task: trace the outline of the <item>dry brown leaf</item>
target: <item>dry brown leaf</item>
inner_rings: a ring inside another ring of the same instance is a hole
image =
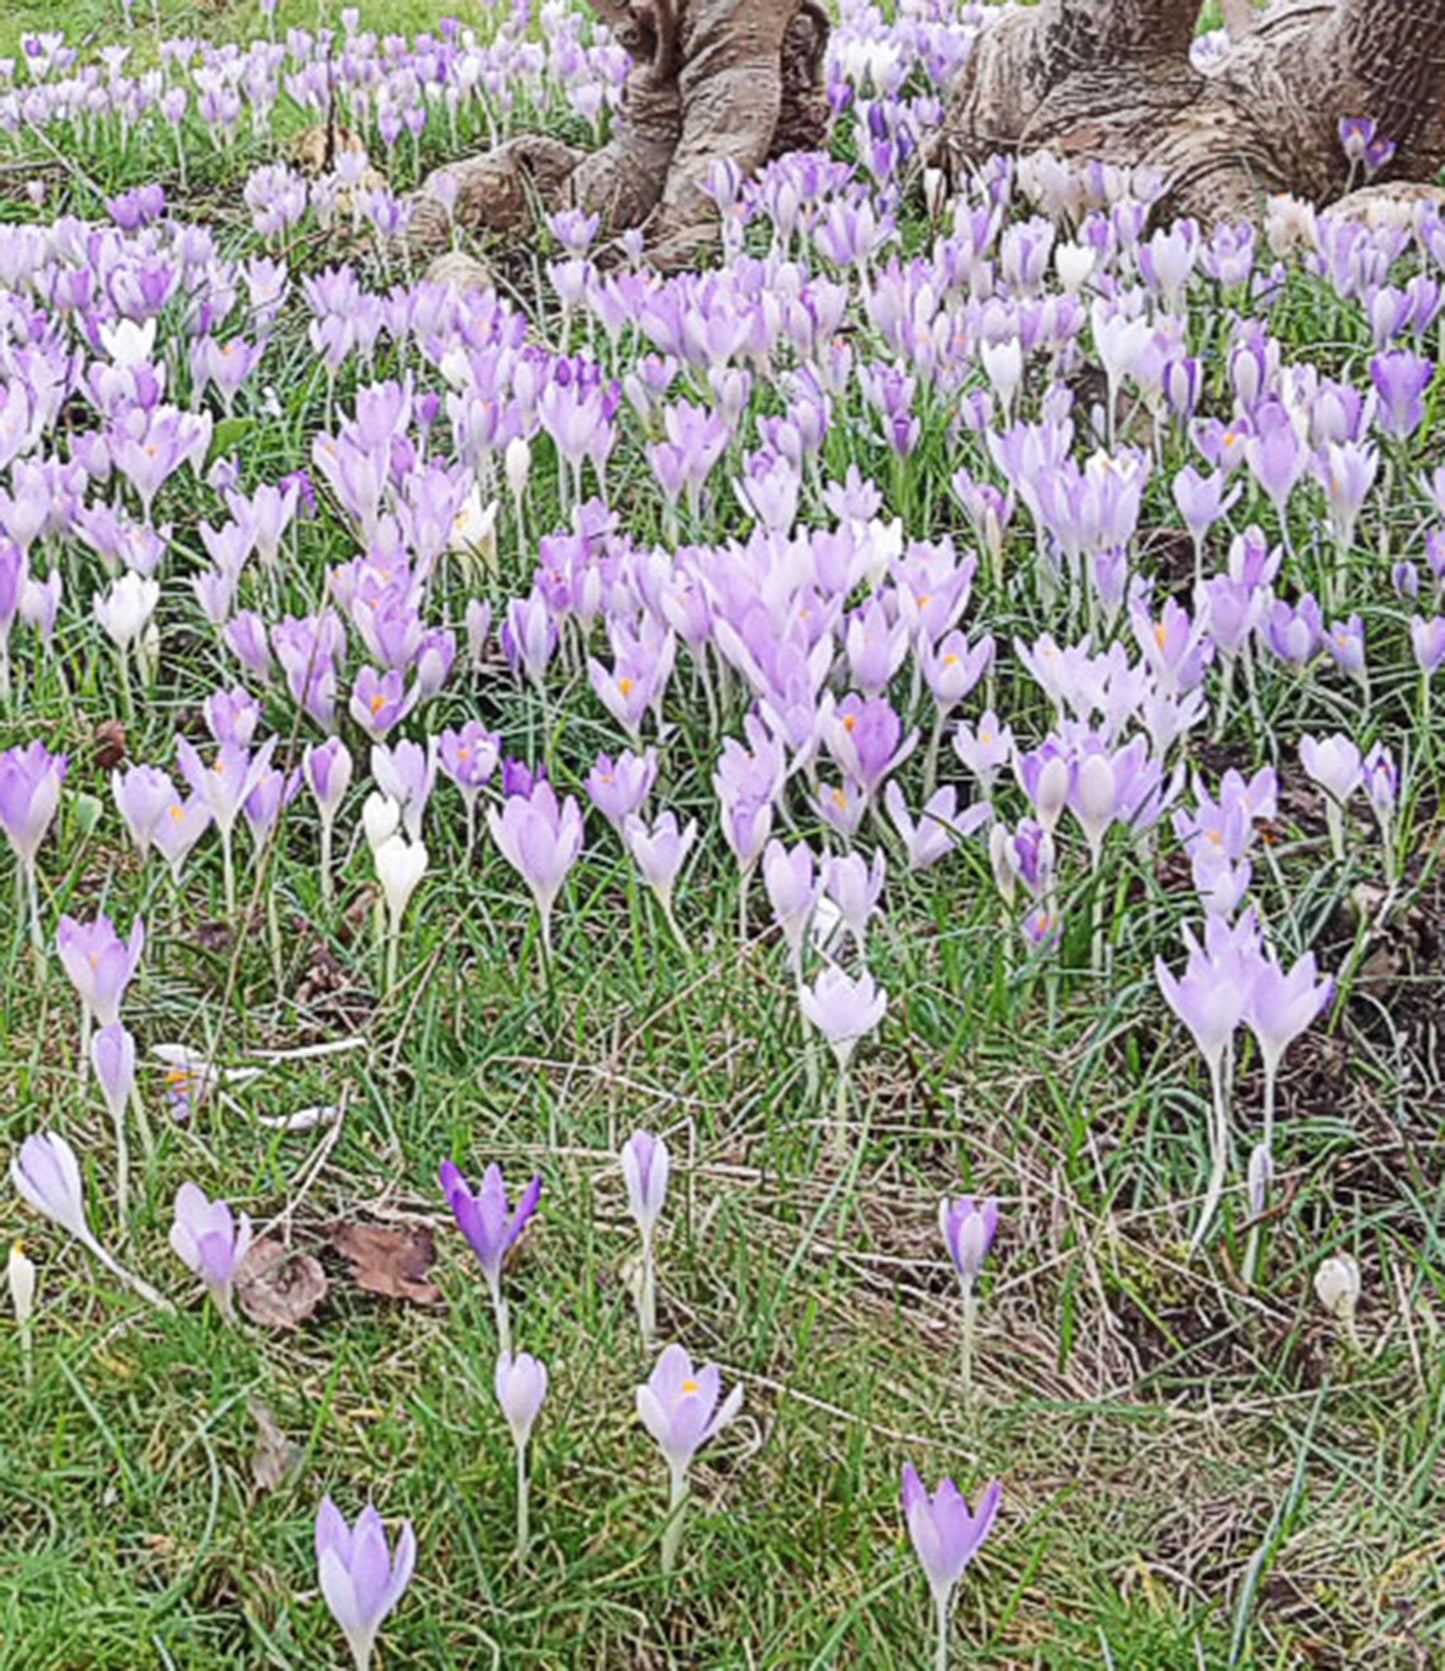
[[[338,1222],[329,1232],[331,1244],[349,1263],[354,1280],[365,1291],[423,1306],[440,1305],[442,1298],[440,1291],[426,1278],[435,1258],[432,1231],[424,1226],[393,1228],[356,1222]]]
[[[252,1477],[259,1494],[264,1495],[280,1486],[298,1463],[302,1454],[301,1449],[290,1441],[278,1425],[265,1404],[259,1398],[248,1398],[248,1409],[258,1429],[258,1441],[251,1460]]]
[[[268,1237],[253,1243],[238,1271],[235,1284],[235,1296],[244,1315],[265,1327],[291,1330],[310,1319],[327,1295],[328,1283],[324,1272],[315,1257],[288,1249],[279,1240]]]

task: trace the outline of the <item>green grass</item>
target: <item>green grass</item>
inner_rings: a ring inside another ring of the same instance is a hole
[[[343,1664],[342,1644],[317,1590],[311,1531],[321,1493],[417,1525],[417,1578],[382,1634],[381,1667],[915,1671],[926,1655],[929,1604],[898,1514],[898,1468],[1005,1486],[1000,1524],[961,1587],[956,1664],[1035,1671],[1427,1666],[1445,1661],[1441,1536],[1441,1088],[1431,1007],[1440,1005],[1438,744],[1424,736],[1412,871],[1387,939],[1401,966],[1361,956],[1350,1003],[1288,1058],[1283,1088],[1282,1187],[1258,1286],[1244,1290],[1232,1232],[1190,1261],[1184,1244],[1206,1168],[1199,1067],[1156,997],[1150,965],[1193,905],[1177,885],[1112,849],[1108,980],[1088,971],[1088,884],[1065,900],[1070,929],[1058,966],[1028,962],[1003,922],[981,852],[914,879],[895,861],[869,961],[893,1000],[881,1038],[859,1056],[853,1117],[841,1157],[831,1142],[832,1072],[804,1042],[790,980],[759,900],[740,946],[736,877],[710,814],[711,738],[679,701],[661,801],[710,830],[677,909],[692,949],[675,948],[599,819],[558,914],[556,963],[544,982],[526,901],[489,841],[463,866],[456,799],[439,785],[427,828],[433,866],[409,913],[399,988],[381,995],[364,910],[372,877],[364,849],[345,860],[340,910],[321,904],[306,797],[289,812],[284,851],[245,873],[243,931],[223,926],[214,844],[199,849],[181,893],[121,848],[93,733],[118,707],[110,652],[77,607],[96,575],[71,551],[57,656],[0,723],[0,747],[39,736],[74,756],[61,827],[42,857],[47,910],[145,912],[151,943],[125,1013],[144,1044],[176,1038],[228,1060],[356,1037],[347,1053],[288,1060],[174,1128],[147,1082],[161,1150],[139,1173],[131,1232],[116,1222],[107,1119],[80,1083],[76,1002],[54,959],[36,967],[15,913],[0,915],[0,1123],[7,1148],[42,1125],[66,1131],[86,1161],[91,1216],[107,1245],[179,1298],[186,1293],[166,1240],[174,1189],[188,1177],[323,1255],[333,1288],[317,1319],[292,1335],[226,1326],[199,1302],[159,1319],[97,1276],[76,1248],[3,1196],[0,1233],[23,1235],[41,1270],[31,1384],[13,1327],[0,1327],[1,1671],[306,1671]],[[637,1124],[666,1135],[677,1169],[659,1251],[661,1331],[747,1386],[742,1418],[703,1454],[678,1575],[658,1571],[666,1473],[633,1410],[647,1368],[628,1289],[636,1249],[614,1153]],[[543,1172],[543,1208],[508,1279],[517,1342],[548,1361],[553,1387],[534,1442],[533,1558],[514,1566],[512,1450],[491,1391],[495,1341],[483,1283],[438,1200],[436,1165],[448,1153],[473,1175],[495,1158],[513,1185]],[[1295,789],[1259,883],[1278,939],[1339,969],[1352,949],[1351,893],[1379,876],[1367,836],[1344,867],[1327,863],[1315,805]],[[564,782],[617,738],[581,682],[553,682],[547,711],[496,667],[455,682],[427,714],[431,729],[481,713],[521,753],[539,738]],[[326,1245],[327,1227],[342,1218],[433,1226],[445,1308],[426,1311],[360,1293]],[[165,600],[163,671],[128,723],[130,758],[165,764],[225,668],[176,597]],[[1004,1222],[985,1287],[976,1402],[961,1398],[959,1304],[936,1234],[940,1193],[999,1193]],[[243,431],[249,480],[298,464],[327,412],[294,316],[266,362],[284,411]],[[1364,327],[1301,281],[1273,318],[1296,353],[1357,365]],[[1286,762],[1298,732],[1351,721],[1347,686],[1271,672],[1262,709]],[[1353,1359],[1309,1293],[1317,1263],[1350,1250],[1366,1272],[1362,1359]],[[962,532],[943,486],[959,461],[938,434],[908,470],[910,533]],[[1394,603],[1372,613],[1370,631],[1397,651],[1375,688],[1380,727],[1408,736],[1417,699]],[[9,6],[0,51],[31,27],[118,39],[114,5]],[[297,609],[352,546],[331,517],[301,531],[286,586]],[[1006,637],[1038,630],[1016,538],[1005,595],[984,586],[969,618]],[[280,1487],[257,1488],[255,1398],[300,1450]],[[240,37],[256,27],[251,7],[166,7],[165,30]],[[188,568],[212,497],[176,488],[161,502]],[[658,513],[642,459],[623,455],[613,485],[645,536]],[[1414,522],[1367,515],[1356,574],[1379,573],[1371,542],[1409,548]],[[70,159],[104,190],[148,175],[139,153]],[[257,1121],[332,1102],[345,1107],[339,1129],[282,1135]],[[883,465],[859,425],[830,439],[828,474]],[[535,554],[505,517],[498,601],[526,582]],[[1241,1161],[1253,1139],[1259,1076],[1248,1063],[1235,1126]],[[48,207],[97,208],[90,184],[59,167]],[[214,158],[212,211],[239,245],[227,160]],[[363,18],[397,31],[425,24],[427,7],[366,4]],[[1043,732],[1044,708],[1016,682],[999,707]],[[1269,747],[1238,713],[1227,742],[1252,759]],[[267,725],[291,736],[292,709],[272,700]],[[1174,521],[1155,485],[1145,522]],[[282,23],[315,21],[314,7],[282,5]],[[1302,564],[1325,559],[1302,527]]]

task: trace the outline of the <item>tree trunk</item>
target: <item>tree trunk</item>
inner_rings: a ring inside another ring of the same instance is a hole
[[[1288,191],[1326,205],[1355,183],[1338,134],[1342,118],[1369,117],[1398,148],[1385,176],[1400,179],[1429,178],[1445,161],[1445,0],[1300,0],[1255,21],[1231,11],[1239,37],[1220,68],[1200,74],[1189,59],[1199,0],[1045,0],[1037,9],[1012,15],[982,36],[951,97],[940,156],[954,171],[991,150],[1051,151],[1159,167],[1167,181],[1167,211],[1209,220],[1253,217],[1266,194]]]
[[[746,176],[778,153],[823,144],[828,129],[822,70],[829,25],[819,0],[593,0],[594,8],[633,56],[620,115],[608,144],[591,155],[542,136],[520,135],[479,158],[436,171],[416,196],[408,240],[415,251],[429,252],[445,245],[455,224],[472,231],[511,234],[532,227],[538,214],[572,204],[600,214],[607,234],[643,226],[656,261],[689,259],[716,229],[717,211],[703,188],[714,162],[729,159]]]

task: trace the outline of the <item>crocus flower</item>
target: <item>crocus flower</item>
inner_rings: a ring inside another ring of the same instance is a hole
[[[17,1241],[12,1244],[7,1264],[7,1281],[21,1346],[25,1380],[27,1385],[33,1380],[32,1334],[32,1319],[36,1288],[36,1267],[27,1255],[21,1242]]]
[[[25,748],[15,747],[0,753],[0,824],[14,851],[30,895],[33,940],[37,950],[43,948],[36,870],[37,853],[58,808],[61,787],[68,769],[68,757],[50,754],[38,740]]]
[[[577,801],[569,796],[560,804],[550,782],[544,779],[533,784],[530,793],[508,795],[501,809],[488,809],[488,825],[499,850],[530,887],[539,912],[544,952],[551,958],[551,921],[554,905],[567,876],[579,856],[583,845],[583,819]]]
[[[396,983],[402,920],[408,903],[426,872],[428,864],[428,850],[421,840],[408,841],[402,834],[394,834],[373,851],[373,859],[386,904],[388,927],[386,947],[386,984],[389,991]]]
[[[1410,622],[1411,643],[1414,655],[1421,672],[1427,677],[1433,676],[1445,661],[1445,617],[1424,618],[1416,615]]]
[[[819,897],[819,886],[815,876],[815,856],[806,842],[799,842],[790,851],[779,841],[772,839],[764,850],[762,867],[765,890],[777,924],[787,948],[795,982],[802,981],[802,946]]]
[[[56,1133],[41,1133],[27,1137],[11,1164],[11,1178],[18,1192],[29,1205],[71,1235],[93,1257],[114,1276],[159,1309],[172,1310],[170,1303],[149,1285],[119,1264],[100,1244],[90,1230],[86,1217],[79,1163],[70,1145]]]
[[[308,745],[303,754],[302,775],[316,802],[321,823],[321,846],[320,867],[323,899],[329,901],[332,893],[331,858],[335,821],[350,784],[353,771],[352,757],[340,738],[333,737],[319,745]]]
[[[455,1164],[446,1159],[440,1169],[441,1186],[458,1225],[479,1261],[491,1295],[502,1351],[510,1351],[510,1335],[506,1303],[502,1291],[503,1262],[536,1210],[542,1187],[541,1175],[534,1176],[518,1201],[515,1210],[510,1210],[501,1171],[496,1164],[489,1165],[479,1188],[473,1193]]]
[[[665,1142],[640,1129],[632,1135],[623,1146],[619,1156],[628,1195],[628,1209],[642,1233],[642,1267],[637,1299],[640,1325],[645,1346],[650,1344],[655,1328],[655,1285],[654,1232],[665,1202],[670,1169],[670,1158]]]
[[[826,1038],[833,1049],[841,1075],[845,1076],[858,1042],[876,1029],[887,1011],[888,993],[876,985],[871,975],[866,971],[855,980],[833,964],[823,969],[812,987],[802,987],[799,996],[804,1015]]]
[[[950,1478],[945,1478],[931,1497],[911,1464],[905,1464],[902,1477],[902,1504],[911,1542],[927,1579],[934,1602],[936,1622],[936,1671],[946,1671],[951,1610],[954,1593],[963,1573],[992,1528],[1001,1498],[1001,1482],[996,1480],[987,1487],[974,1513]]]
[[[225,1320],[233,1321],[232,1290],[235,1274],[245,1257],[252,1240],[251,1220],[242,1212],[237,1223],[227,1202],[210,1200],[198,1186],[188,1181],[178,1189],[174,1204],[174,1221],[168,1238],[175,1254],[205,1285]]]
[[[517,1556],[519,1563],[525,1561],[529,1540],[529,1482],[526,1458],[530,1435],[548,1390],[548,1374],[545,1366],[531,1354],[521,1353],[514,1357],[505,1350],[498,1357],[495,1375],[495,1392],[512,1436],[516,1455],[517,1485]]]
[[[1326,793],[1326,819],[1335,858],[1339,860],[1344,858],[1344,808],[1363,782],[1362,760],[1359,749],[1348,736],[1338,733],[1321,740],[1307,734],[1301,739],[1299,747],[1300,760],[1307,774]]]
[[[117,1195],[121,1218],[126,1219],[128,1211],[128,1151],[126,1117],[135,1084],[136,1049],[134,1039],[123,1025],[117,1021],[99,1028],[90,1041],[90,1061],[112,1120],[117,1146]],[[143,1123],[142,1130],[148,1146],[149,1135]]]
[[[109,916],[99,914],[92,923],[83,923],[66,914],[60,917],[55,945],[62,964],[80,998],[87,1016],[104,1029],[117,1021],[124,994],[137,969],[145,941],[145,926],[139,915],[134,919],[128,939],[122,942]]]
[[[1337,1255],[1323,1261],[1316,1271],[1314,1285],[1316,1295],[1322,1305],[1344,1328],[1348,1342],[1358,1351],[1359,1342],[1356,1324],[1356,1314],[1362,1290],[1361,1276],[1357,1262],[1349,1255]]]
[[[998,1213],[997,1200],[990,1198],[975,1204],[973,1198],[964,1196],[952,1201],[945,1197],[940,1201],[940,1229],[962,1288],[964,1303],[963,1358],[963,1385],[965,1401],[970,1397],[977,1314],[977,1280],[996,1233]]]
[[[698,835],[698,825],[694,819],[681,831],[674,813],[666,812],[659,816],[650,830],[644,821],[636,815],[627,818],[623,827],[624,841],[642,878],[653,891],[680,944],[687,945],[672,915],[672,899],[677,878]]]
[[[1234,1033],[1246,1015],[1261,959],[1256,924],[1251,913],[1232,929],[1216,916],[1207,921],[1203,948],[1186,929],[1184,934],[1191,953],[1183,977],[1175,978],[1161,958],[1156,961],[1156,976],[1166,1001],[1193,1036],[1208,1068],[1212,1091],[1210,1143],[1212,1159],[1209,1186],[1193,1240],[1195,1249],[1201,1242],[1222,1194],[1228,1155],[1228,1076],[1226,1064]]]
[[[328,1496],[323,1500],[317,1517],[315,1543],[321,1591],[351,1650],[356,1671],[369,1671],[377,1634],[384,1619],[394,1608],[412,1577],[416,1550],[415,1536],[410,1521],[403,1523],[393,1559],[379,1513],[369,1504],[350,1527]]]
[[[706,1365],[696,1369],[686,1349],[675,1343],[665,1347],[647,1383],[637,1389],[636,1401],[639,1418],[660,1448],[669,1467],[671,1484],[669,1519],[663,1545],[663,1572],[671,1572],[680,1541],[690,1468],[697,1451],[734,1419],[742,1405],[743,1389],[736,1386],[719,1408],[721,1377],[716,1365]]]

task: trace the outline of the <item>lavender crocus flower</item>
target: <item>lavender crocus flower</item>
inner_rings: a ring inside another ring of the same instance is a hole
[[[525,1562],[529,1541],[530,1513],[530,1483],[527,1466],[527,1451],[532,1430],[548,1391],[548,1375],[545,1365],[528,1353],[513,1354],[505,1351],[498,1356],[495,1374],[496,1395],[512,1436],[516,1455],[517,1502],[517,1557],[519,1564]]]
[[[819,885],[815,876],[815,856],[806,842],[799,842],[790,850],[774,839],[764,850],[762,867],[765,891],[788,952],[795,983],[802,981],[802,948],[819,896]]]
[[[70,1145],[56,1133],[44,1133],[28,1136],[11,1164],[11,1178],[19,1194],[30,1206],[63,1229],[115,1277],[157,1308],[168,1311],[174,1307],[148,1284],[119,1264],[100,1244],[90,1230],[86,1217],[79,1163]]]
[[[356,1671],[369,1671],[379,1627],[393,1609],[411,1580],[417,1545],[411,1522],[403,1522],[393,1560],[381,1519],[374,1506],[368,1505],[350,1527],[328,1495],[321,1504],[316,1523],[315,1545],[321,1591],[334,1618],[348,1641]]]
[[[672,898],[677,878],[698,835],[698,824],[693,820],[681,831],[674,813],[666,812],[659,816],[650,830],[640,816],[631,816],[624,822],[623,839],[643,879],[653,891],[680,945],[686,950],[686,942],[672,913]]]
[[[303,753],[302,775],[315,800],[321,823],[321,843],[320,866],[323,899],[329,902],[332,895],[332,848],[336,818],[351,782],[353,770],[352,757],[339,737],[333,737],[319,745],[309,745]]]
[[[55,816],[69,761],[65,755],[51,755],[38,740],[25,748],[15,747],[0,753],[0,824],[15,853],[30,898],[32,938],[37,951],[42,950],[44,941],[40,922],[38,883],[36,864],[38,850]]]
[[[680,1541],[688,1488],[688,1477],[696,1452],[734,1419],[742,1405],[743,1389],[738,1385],[720,1406],[721,1378],[716,1365],[706,1365],[695,1369],[689,1354],[675,1342],[664,1349],[647,1383],[637,1389],[636,1401],[639,1418],[659,1447],[669,1467],[671,1484],[669,1515],[662,1556],[664,1574],[672,1571]]]
[[[55,945],[62,964],[80,998],[87,1017],[104,1029],[117,1021],[125,992],[137,969],[145,942],[145,922],[138,916],[134,919],[128,939],[122,942],[110,918],[102,913],[89,923],[80,922],[67,914],[60,917]]]
[[[519,1199],[515,1210],[510,1209],[500,1167],[490,1164],[478,1189],[474,1193],[457,1167],[448,1159],[441,1164],[440,1184],[456,1221],[482,1268],[492,1300],[501,1350],[511,1351],[507,1306],[502,1291],[503,1264],[536,1210],[542,1187],[541,1175],[534,1176]]]
[[[965,1196],[952,1201],[946,1197],[941,1200],[939,1214],[940,1229],[961,1286],[964,1304],[963,1352],[962,1366],[964,1400],[970,1399],[977,1318],[976,1283],[997,1231],[998,1203],[991,1197],[976,1204],[973,1198]]]
[[[442,772],[458,789],[463,799],[466,821],[466,851],[469,859],[474,846],[476,804],[481,791],[494,775],[500,760],[501,740],[499,733],[488,731],[479,721],[471,720],[459,729],[443,731],[438,738],[438,764]]]
[[[640,1129],[632,1135],[622,1147],[619,1157],[628,1195],[628,1208],[641,1233],[642,1261],[637,1299],[639,1319],[644,1345],[649,1347],[655,1330],[655,1293],[654,1232],[665,1202],[670,1171],[670,1158],[665,1142]]]
[[[1431,362],[1409,351],[1401,350],[1377,355],[1370,360],[1369,373],[1379,398],[1378,422],[1387,435],[1396,440],[1407,440],[1420,426],[1424,417],[1424,393],[1434,378],[1435,369]]]
[[[1345,852],[1344,809],[1363,782],[1362,760],[1358,747],[1345,735],[1337,733],[1322,740],[1307,734],[1300,741],[1299,750],[1301,763],[1309,776],[1326,794],[1326,818],[1335,860],[1342,860]]]
[[[178,1189],[174,1204],[174,1220],[168,1240],[177,1257],[202,1281],[227,1322],[234,1321],[232,1290],[235,1275],[245,1257],[252,1240],[251,1220],[243,1212],[237,1221],[226,1201],[211,1201],[197,1185],[188,1181]]]
[[[583,841],[583,818],[576,800],[570,796],[560,804],[549,781],[535,782],[529,793],[508,795],[501,809],[488,809],[488,827],[501,853],[530,887],[539,913],[544,954],[550,959],[552,952],[551,922],[554,906],[566,878],[581,852]]]
[[[950,1617],[954,1594],[962,1575],[991,1529],[1001,1500],[1001,1482],[995,1480],[986,1489],[974,1513],[950,1478],[945,1478],[931,1497],[911,1464],[905,1464],[902,1477],[902,1504],[911,1542],[928,1581],[935,1607],[936,1629],[935,1671],[947,1671]]]
[[[1438,616],[1428,619],[1415,615],[1410,622],[1411,645],[1417,664],[1425,678],[1431,678],[1445,662],[1445,617]]]
[[[1222,1194],[1228,1155],[1228,1066],[1234,1033],[1245,1017],[1261,959],[1257,925],[1251,913],[1232,928],[1215,916],[1205,924],[1205,941],[1202,948],[1186,928],[1185,939],[1190,953],[1183,977],[1175,978],[1161,958],[1156,960],[1156,977],[1167,1003],[1191,1033],[1208,1069],[1212,1089],[1211,1170],[1209,1186],[1191,1246],[1198,1249]]]
[[[812,987],[801,987],[799,998],[804,1015],[826,1038],[835,1054],[841,1078],[846,1079],[850,1062],[858,1043],[877,1028],[886,1014],[888,995],[866,971],[855,980],[835,966],[829,965],[822,970]]]

